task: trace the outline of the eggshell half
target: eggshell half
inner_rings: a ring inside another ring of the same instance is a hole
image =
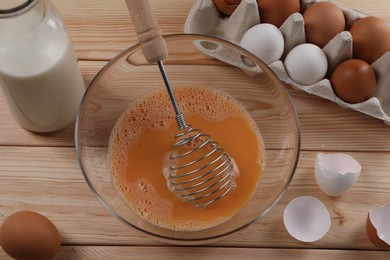
[[[352,187],[357,181],[360,175],[362,166],[351,156],[346,154],[339,153],[335,154],[327,154],[319,153],[316,158],[314,170],[317,183],[323,192],[330,196],[338,196],[340,195]]]
[[[375,206],[370,209],[367,219],[366,228],[367,234],[371,242],[378,248],[390,250],[390,227],[389,223],[390,217],[390,204],[383,206]]]
[[[313,197],[304,196],[296,198],[289,203],[284,212],[283,221],[284,219],[284,224],[289,234],[298,240],[305,242],[313,242],[318,240],[322,238],[329,230],[331,223],[330,215],[327,209],[323,203],[319,200]]]

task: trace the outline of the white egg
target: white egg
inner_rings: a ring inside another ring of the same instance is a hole
[[[275,61],[279,60],[282,56],[284,51],[284,39],[282,34],[280,30],[275,26],[271,24],[265,23],[261,23],[263,24],[258,24],[249,29],[244,35],[241,40],[240,45],[242,47],[253,53],[255,55],[265,63],[270,64]]]
[[[330,215],[327,209],[323,203],[319,200],[313,197],[305,196],[296,198],[289,203],[284,212],[283,220],[286,228],[290,235],[299,240],[305,242],[313,242],[318,240],[325,236],[329,230],[331,223]]]
[[[318,82],[324,78],[327,72],[328,66],[327,58],[324,52],[317,46],[313,44],[305,43],[293,48],[287,55],[284,62],[285,67],[288,74],[291,79],[297,83],[304,85],[310,85],[314,84]]]
[[[317,183],[323,192],[330,196],[338,196],[340,195],[352,187],[357,181],[360,175],[362,167],[352,156],[345,154],[340,153],[334,154],[327,154],[319,153],[316,158],[314,170],[315,176]]]

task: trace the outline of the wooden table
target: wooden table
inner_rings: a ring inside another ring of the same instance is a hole
[[[55,223],[61,234],[63,244],[55,259],[181,259],[186,256],[201,259],[215,258],[222,259],[257,259],[262,258],[303,259],[323,258],[330,259],[390,259],[390,251],[380,251],[372,245],[366,236],[365,227],[366,216],[372,205],[390,203],[390,128],[378,120],[354,111],[343,109],[331,102],[289,88],[297,108],[301,124],[302,148],[299,164],[293,180],[286,193],[276,207],[260,221],[241,231],[214,244],[201,247],[175,247],[159,243],[126,226],[105,210],[92,194],[83,177],[77,161],[74,144],[74,125],[52,134],[34,134],[19,127],[13,120],[1,95],[0,98],[0,223],[11,213],[21,210],[33,210],[45,215]],[[101,67],[119,52],[137,41],[124,0],[52,0],[63,16],[73,41],[86,84],[88,84]],[[328,234],[319,241],[312,243],[303,243],[296,240],[287,233],[282,221],[283,212],[287,204],[294,198],[305,195],[313,196],[323,201],[330,212],[332,225]],[[320,152],[343,152],[352,155],[361,163],[363,168],[359,181],[350,191],[337,198],[330,198],[321,192],[314,179],[313,169],[315,157]],[[183,32],[183,25],[194,0],[151,0],[164,34]],[[338,0],[344,5],[390,21],[390,0]],[[8,259],[5,253],[0,249],[0,259]]]

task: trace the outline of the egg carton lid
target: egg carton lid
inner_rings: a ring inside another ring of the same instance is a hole
[[[280,29],[285,39],[285,48],[283,58],[268,65],[273,70],[280,80],[289,85],[304,92],[315,95],[334,102],[344,108],[349,108],[382,120],[390,127],[390,72],[390,52],[388,52],[370,65],[375,72],[377,77],[377,85],[376,90],[372,98],[361,103],[355,104],[350,104],[343,101],[336,96],[331,85],[330,81],[326,78],[310,86],[306,86],[299,84],[291,79],[287,73],[282,61],[287,53],[293,48],[298,45],[306,42],[306,40],[303,17],[301,13],[294,13],[284,22]],[[215,6],[212,0],[196,0],[188,15],[184,28],[184,33],[193,33],[207,35],[217,37],[238,44],[245,32],[255,25],[261,23],[261,18],[259,14],[256,0],[242,0],[238,7],[231,16],[222,16]],[[352,58],[352,37],[349,31],[343,31],[334,37],[323,49],[328,59],[328,71],[332,71],[339,64],[344,61]],[[356,11],[341,5],[333,1],[327,1],[335,4],[341,8],[346,18],[347,27],[349,27],[359,19],[368,15],[361,12]],[[227,61],[222,51],[219,53],[213,53],[211,56],[238,67],[242,65]],[[301,5],[303,10],[312,4],[320,1],[310,0],[301,0]]]

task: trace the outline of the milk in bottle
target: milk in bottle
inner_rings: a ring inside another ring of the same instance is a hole
[[[0,89],[11,113],[20,126],[29,130],[39,132],[49,132],[61,129],[74,121],[80,101],[85,90],[83,79],[75,56],[73,52],[69,36],[60,17],[53,6],[47,0],[1,0],[0,5]]]

